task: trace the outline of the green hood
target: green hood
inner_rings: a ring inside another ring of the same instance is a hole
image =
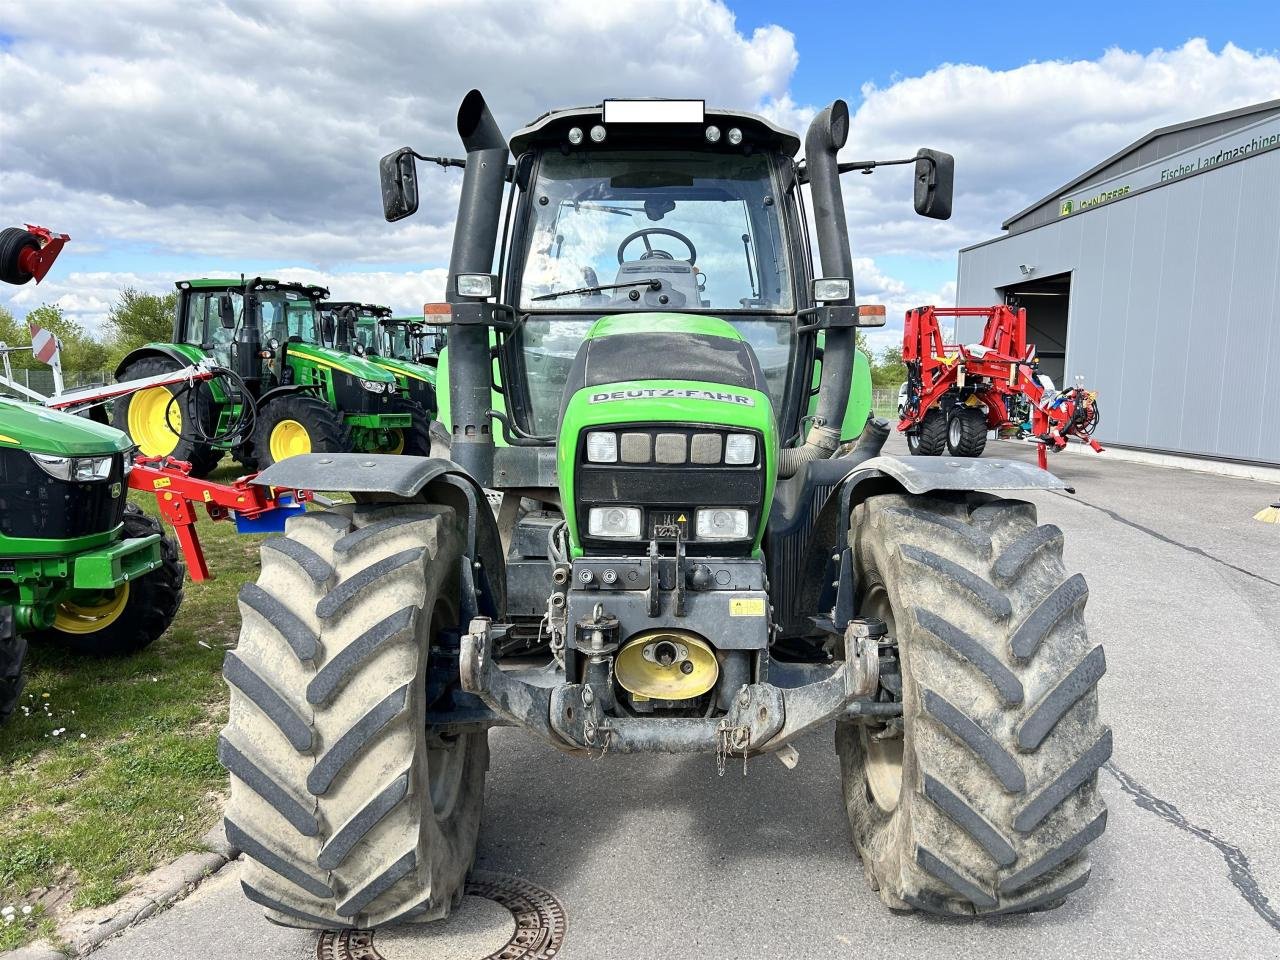
[[[33,452],[64,456],[78,456],[128,451],[132,444],[123,432],[81,417],[63,413],[34,404],[0,397],[0,448],[18,447]]]
[[[369,358],[373,362],[396,375],[400,375],[417,380],[424,381],[434,387],[436,383],[436,369],[427,365],[415,363],[390,357],[377,356]]]
[[[394,377],[388,370],[370,360],[348,353],[311,344],[290,342],[288,346],[288,352],[291,357],[315,362],[320,365],[334,368],[364,380],[380,382],[394,382]]]

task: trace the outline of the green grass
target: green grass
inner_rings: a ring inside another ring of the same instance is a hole
[[[145,652],[123,659],[96,659],[73,656],[47,646],[32,646],[23,706],[0,731],[0,907],[15,906],[15,920],[0,923],[0,951],[52,933],[53,925],[35,902],[48,889],[67,891],[73,908],[105,905],[127,892],[129,879],[200,845],[199,840],[220,814],[226,778],[216,759],[217,735],[226,718],[226,692],[219,672],[226,644],[234,643],[240,627],[235,595],[243,582],[257,576],[259,536],[237,536],[233,523],[201,521],[197,527],[215,580],[201,585],[187,580],[184,603],[171,629]],[[154,515],[155,499],[134,494],[135,502]],[[222,481],[234,478],[235,471],[230,465],[214,476]],[[34,907],[28,916],[20,913],[24,904]]]

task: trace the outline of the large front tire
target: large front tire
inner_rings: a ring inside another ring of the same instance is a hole
[[[418,402],[409,398],[400,396],[393,399],[392,413],[408,413],[411,417],[411,424],[408,428],[391,431],[395,437],[392,452],[408,456],[430,457],[432,449],[432,437],[430,432],[431,420],[425,408]]]
[[[350,452],[352,448],[350,432],[336,412],[320,398],[308,393],[294,393],[278,397],[259,410],[254,435],[253,464],[242,460],[246,469],[264,469],[274,463],[297,454]]]
[[[8,636],[0,636],[0,724],[4,723],[15,710],[25,685],[24,664],[27,648],[26,638],[16,634]]]
[[[285,535],[263,542],[260,578],[240,590],[242,629],[238,648],[227,655],[224,673],[231,690],[229,721],[220,740],[219,757],[231,773],[231,793],[226,812],[226,835],[246,853],[243,890],[275,923],[312,928],[363,927],[443,918],[460,899],[473,860],[481,817],[488,750],[486,732],[452,733],[426,724],[429,653],[435,634],[458,620],[458,575],[463,539],[460,519],[447,507],[405,504],[310,512],[289,520]]]
[[[78,654],[100,656],[127,656],[141,651],[163,635],[175,618],[183,600],[185,568],[173,540],[165,535],[160,522],[143,513],[135,504],[128,504],[124,513],[122,538],[129,539],[161,534],[161,566],[141,577],[123,584],[115,590],[69,598],[58,604],[52,628],[35,634],[33,639],[60,645]]]
[[[836,741],[852,834],[869,880],[889,907],[961,915],[1027,911],[1055,906],[1086,882],[1091,868],[1086,846],[1103,833],[1107,813],[1097,785],[1097,770],[1111,756],[1112,734],[1099,720],[1096,685],[1105,668],[1102,648],[1088,641],[1081,613],[1088,592],[1082,577],[1064,575],[1061,530],[1051,525],[1037,526],[1032,504],[961,493],[950,499],[880,495],[858,507],[850,539],[865,594],[864,613],[884,619],[897,643],[903,710],[901,726],[837,725]]]

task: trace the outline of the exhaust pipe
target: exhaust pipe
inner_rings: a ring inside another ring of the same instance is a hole
[[[487,274],[492,272],[509,150],[507,142],[493,118],[481,93],[473,89],[464,97],[457,115],[457,129],[467,154],[451,254],[446,300],[451,303],[466,303],[470,298],[458,296],[456,278],[460,273]],[[484,486],[492,486],[494,479],[494,446],[490,416],[492,371],[487,327],[479,325],[456,325],[449,330],[449,359],[452,445],[450,456]]]
[[[846,144],[849,128],[849,114],[846,102],[838,99],[816,115],[809,126],[805,139],[805,158],[811,194],[822,276],[850,278],[850,296],[845,303],[854,304],[852,263],[836,154]],[[856,336],[854,328],[835,328],[826,331],[816,420],[801,446],[782,451],[779,460],[779,477],[792,477],[807,462],[831,457],[840,447],[840,432],[849,396]]]

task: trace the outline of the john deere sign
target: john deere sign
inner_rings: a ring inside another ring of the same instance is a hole
[[[1276,115],[1137,168],[1123,175],[1087,187],[1066,196],[1060,200],[1059,216],[1067,216],[1124,197],[1135,191],[1192,175],[1232,160],[1280,147],[1280,115]]]

